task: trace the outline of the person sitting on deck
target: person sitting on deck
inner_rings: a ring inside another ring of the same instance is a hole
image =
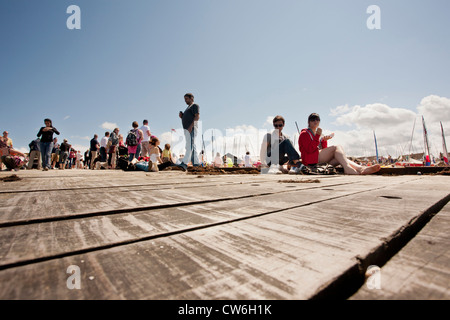
[[[333,136],[322,136],[322,130],[319,126],[320,122],[320,116],[316,113],[312,113],[308,118],[308,128],[302,130],[298,141],[303,165],[308,166],[312,166],[323,163],[327,163],[333,166],[341,165],[344,169],[344,173],[353,175],[364,174],[371,174],[377,172],[382,168],[379,164],[368,167],[359,165],[347,158],[341,145],[328,147],[328,142]]]
[[[26,165],[29,159],[27,158],[25,154],[8,146],[7,141],[2,138],[4,137],[0,137],[0,150],[1,162],[6,166],[8,170],[18,170],[24,166],[25,165]]]
[[[219,152],[217,152],[213,162],[213,167],[219,168],[223,166],[224,164],[222,157],[221,157]]]
[[[300,160],[300,156],[294,148],[294,146],[288,136],[282,132],[285,122],[284,118],[281,116],[276,116],[273,120],[273,125],[275,129],[272,133],[267,133],[264,137],[261,147],[260,155],[261,159],[261,168],[265,168],[270,167],[268,173],[275,173],[288,172],[283,169],[283,165],[287,164],[291,169],[288,173],[300,173],[302,164]]]
[[[168,167],[175,164],[170,160],[163,162],[161,158],[161,151],[159,147],[160,142],[158,138],[154,136],[152,136],[150,141],[149,150],[149,154],[150,158],[148,164],[148,171],[155,172],[157,172],[163,170]]]
[[[166,143],[165,146],[165,147],[162,153],[162,162],[164,163],[169,161],[173,163],[175,162],[173,158],[170,144]]]
[[[282,132],[285,125],[285,119],[281,116],[277,115],[273,120],[274,131],[271,133],[267,133],[264,138],[261,147],[260,156],[263,169],[265,167],[270,167],[268,173],[280,173],[280,168],[286,164],[291,167],[290,173],[300,173],[301,165],[300,157],[298,153],[295,149],[289,137]],[[274,152],[279,154],[273,154]]]

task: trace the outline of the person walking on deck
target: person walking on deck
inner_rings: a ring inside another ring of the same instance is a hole
[[[41,127],[36,137],[40,137],[40,147],[42,159],[42,166],[44,171],[48,171],[51,167],[51,155],[53,147],[53,133],[59,135],[60,133],[52,124],[52,120],[48,119],[44,119],[45,127]]]

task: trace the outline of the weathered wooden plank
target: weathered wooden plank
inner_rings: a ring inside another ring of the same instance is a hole
[[[450,205],[446,205],[408,244],[381,269],[380,274],[380,288],[372,286],[369,288],[366,284],[355,294],[350,298],[355,300],[368,299],[374,299],[391,300],[395,299],[404,300],[446,300],[450,299],[450,213]]]
[[[198,228],[234,220],[271,213],[306,205],[316,202],[329,200],[353,194],[375,190],[361,184],[355,184],[335,185],[332,189],[326,184],[317,189],[288,189],[290,192],[264,195],[243,199],[229,200],[217,202],[209,202],[196,205],[133,212],[103,216],[84,217],[83,219],[72,219],[37,223],[0,228],[0,269],[3,266],[72,252],[81,251],[133,241],[144,238],[162,236],[166,233],[173,233],[194,228]],[[283,183],[280,188],[287,187]]]
[[[320,287],[329,282],[357,263],[355,256],[362,256],[377,247],[438,199],[448,194],[435,186],[443,179],[426,177],[407,184],[381,187],[377,190],[257,217],[107,249],[7,269],[0,271],[0,298],[61,299],[77,298],[82,299],[108,299],[112,298],[129,299],[234,299],[301,299],[311,297]],[[66,271],[68,265],[80,265],[82,290],[69,290],[66,285],[68,275]],[[431,190],[429,198],[420,197],[424,188]],[[373,178],[372,183],[381,181]],[[397,198],[384,198],[393,195]]]
[[[177,186],[185,184],[197,185],[202,183],[202,181],[193,179],[191,175],[178,172],[165,172],[157,173],[135,172],[111,171],[98,171],[78,170],[76,175],[66,171],[56,171],[55,174],[47,176],[38,175],[35,171],[21,171],[17,173],[13,173],[19,176],[23,180],[6,183],[0,183],[0,193],[7,193],[43,191],[70,190],[118,187],[129,187],[133,188],[140,187],[155,187],[169,185],[173,185]],[[261,175],[248,175],[233,178],[227,175],[219,176],[208,176],[208,181],[213,182],[226,183],[230,182],[234,183],[256,177],[255,179],[261,178]],[[0,172],[0,177],[10,176],[12,173]]]
[[[241,182],[220,184],[208,183],[207,179],[199,179],[205,182],[197,186],[193,185],[189,187],[176,187],[165,189],[151,189],[146,192],[145,188],[99,189],[62,190],[28,193],[0,194],[0,226],[29,222],[35,220],[50,219],[56,217],[60,218],[78,215],[105,214],[109,211],[127,210],[127,211],[147,209],[196,202],[217,201],[223,199],[249,197],[261,194],[277,193],[300,189],[317,188],[303,184],[296,184],[292,186],[281,186],[275,181]],[[352,183],[338,178],[336,179],[327,179],[319,186]]]

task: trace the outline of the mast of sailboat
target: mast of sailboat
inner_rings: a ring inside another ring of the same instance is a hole
[[[427,130],[425,124],[424,118],[422,115],[422,119],[424,134],[424,141],[426,158],[425,159],[426,164],[427,166],[429,162],[431,165],[430,154],[429,144]]]
[[[374,135],[375,146],[376,152],[376,157],[377,163],[379,163],[379,159],[378,152],[377,142],[376,138],[375,131],[373,131]]]
[[[296,120],[295,122],[297,129],[299,135],[300,135],[300,131]]]
[[[409,155],[411,155],[411,151],[413,139],[413,136],[415,128],[416,118],[414,120],[413,131],[412,129],[411,139],[409,151]]]
[[[212,161],[213,161],[215,157],[214,154],[215,149],[214,146],[214,129],[212,129],[212,140],[211,144],[212,148],[212,159],[211,157]]]
[[[444,163],[447,165],[449,165],[448,153],[447,150],[445,138],[444,131],[442,124],[442,122],[440,122],[441,126],[442,139],[443,147],[443,151]]]
[[[202,157],[202,166],[204,165],[204,161],[206,161],[206,149],[204,140],[204,136],[202,133],[202,153],[201,151]]]

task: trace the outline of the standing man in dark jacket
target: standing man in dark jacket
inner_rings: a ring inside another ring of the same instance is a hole
[[[91,139],[90,144],[90,169],[94,169],[94,161],[97,157],[97,154],[100,147],[100,145],[97,139],[98,139],[98,135],[96,134],[95,134],[93,139]]]
[[[49,119],[44,119],[45,127],[41,127],[41,128],[36,136],[41,137],[40,142],[40,147],[42,158],[42,165],[44,171],[48,171],[51,166],[51,154],[53,147],[53,133],[60,134],[58,130],[52,126],[52,121]]]
[[[185,135],[186,145],[185,155],[180,166],[187,170],[187,164],[191,161],[193,166],[198,166],[200,165],[196,150],[195,141],[198,132],[198,122],[200,117],[199,110],[199,106],[194,103],[194,97],[192,93],[187,93],[184,97],[185,101],[188,106],[184,112],[180,111],[179,116],[182,120],[182,123]]]

